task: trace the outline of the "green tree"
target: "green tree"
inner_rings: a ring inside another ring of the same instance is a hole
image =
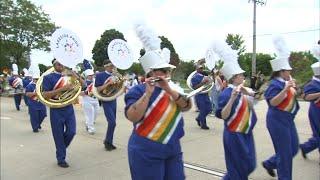
[[[100,39],[96,40],[95,44],[92,51],[94,63],[98,66],[102,68],[104,60],[109,59],[107,52],[107,49],[110,42],[115,39],[121,39],[125,40],[124,35],[120,32],[114,29],[108,29],[110,30],[106,30],[101,36]]]
[[[171,53],[170,54],[170,64],[177,66],[179,65],[180,61],[179,55],[177,54],[173,45],[168,39],[169,38],[167,38],[163,36],[159,36],[160,40],[161,38],[161,43],[160,45],[161,49],[166,48],[168,48],[169,49]]]
[[[313,72],[310,66],[315,62],[317,61],[315,57],[309,52],[311,51],[306,51],[308,52],[291,52],[289,59],[291,65],[293,70],[292,71],[292,76],[296,79],[297,83],[299,86],[303,86],[304,84],[310,80],[313,75]]]
[[[49,67],[43,64],[39,64],[38,67],[39,65],[39,69],[41,74],[48,70],[49,68]]]
[[[122,74],[128,73],[131,72],[135,73],[137,75],[144,75],[145,73],[140,63],[138,63],[134,62],[130,68],[126,70],[119,70],[121,69],[117,70]]]
[[[30,1],[26,0],[2,0],[0,3],[1,18],[0,25],[0,37],[1,61],[8,63],[16,63],[20,69],[27,66],[26,58],[30,53],[32,49],[46,50],[47,52],[49,49],[49,42],[48,38],[53,32],[56,28],[55,24],[50,21],[49,15],[44,12],[41,7],[38,7]]]
[[[246,41],[244,41],[242,36],[237,34],[233,35],[235,34],[228,34],[227,37],[226,41],[228,45],[230,45],[232,49],[233,49],[238,51],[238,55],[240,55],[246,51],[246,49],[245,45],[242,44]]]
[[[258,73],[259,71],[263,74],[268,76],[269,75],[271,74],[272,70],[271,65],[269,61],[272,59],[273,59],[269,54],[257,53],[256,56],[257,61],[256,68]],[[252,57],[252,53],[245,53],[239,56],[239,63],[242,69],[246,71],[245,73],[247,76],[251,76],[251,72],[252,66],[251,67]]]

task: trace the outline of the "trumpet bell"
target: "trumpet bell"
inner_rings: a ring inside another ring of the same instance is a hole
[[[71,104],[75,101],[80,94],[81,92],[81,84],[78,80],[74,78],[69,76],[63,77],[64,79],[65,84],[63,85],[72,84],[74,88],[70,90],[63,92],[57,95],[55,98],[49,99],[44,98],[43,93],[42,85],[43,81],[43,77],[54,71],[54,69],[53,67],[49,69],[46,72],[41,75],[36,84],[36,93],[39,100],[43,103],[51,108],[61,108]]]
[[[113,84],[111,84],[100,92],[99,93],[97,89],[94,85],[93,88],[93,95],[102,101],[111,101],[115,99],[122,94],[123,94],[125,89],[124,80],[123,76],[119,73],[118,72],[114,72],[110,78],[113,82]],[[94,81],[93,83],[95,83]]]
[[[213,80],[212,82],[207,84],[203,85],[204,86],[202,91],[199,93],[202,94],[207,93],[213,88],[214,84]],[[188,77],[186,83],[188,87],[192,90],[196,90],[194,89],[193,89],[191,81],[192,77],[196,74],[196,71],[193,71]]]

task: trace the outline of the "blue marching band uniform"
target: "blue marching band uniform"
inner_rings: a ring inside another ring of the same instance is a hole
[[[267,128],[270,134],[275,150],[275,154],[268,159],[263,162],[263,166],[269,171],[272,171],[273,169],[277,169],[279,179],[292,179],[292,163],[293,157],[297,154],[299,145],[297,132],[295,124],[294,119],[299,109],[299,105],[297,99],[296,101],[295,89],[291,88],[287,92],[286,98],[277,106],[271,106],[270,101],[284,89],[286,81],[281,78],[274,78],[271,82],[264,95],[266,99],[268,105],[267,120]]]
[[[50,108],[50,119],[52,132],[56,148],[56,157],[59,164],[65,164],[66,152],[67,147],[69,146],[72,140],[76,133],[76,121],[73,106],[72,104],[61,108]],[[65,84],[65,80],[62,74],[57,72],[53,72],[45,76],[44,76],[42,85],[43,91],[50,91],[61,88]]]
[[[310,101],[309,112],[308,111],[309,120],[312,132],[312,137],[306,142],[300,145],[301,150],[304,157],[305,159],[307,154],[317,148],[320,154],[320,101],[316,103],[316,99]],[[320,79],[315,77],[313,77],[313,78],[309,83],[304,86],[304,92],[305,96],[316,93],[320,93]]]
[[[25,76],[22,80],[23,83],[23,87],[26,91],[26,87],[32,82],[32,78],[29,76]],[[30,98],[25,95],[24,96],[24,101],[27,106],[29,105],[29,100],[28,102],[29,99]]]
[[[31,126],[33,130],[33,132],[38,132],[41,128],[41,124],[46,116],[47,116],[46,106],[38,100],[37,95],[33,95],[32,97],[28,97],[28,101],[29,105],[28,105],[30,117]],[[26,87],[26,93],[30,92],[35,93],[36,91],[36,83],[32,81]]]
[[[210,105],[211,103],[208,93],[201,93],[196,95],[195,96],[195,101],[197,106],[199,110],[199,113],[197,117],[196,116],[196,121],[197,121],[199,126],[204,129],[204,128],[207,129],[208,128],[206,120],[207,115],[212,111],[210,110],[212,110]],[[202,81],[205,76],[202,74],[198,72],[196,73],[195,73],[191,80],[192,87],[195,89]]]
[[[9,84],[14,90],[14,99],[16,110],[20,111],[21,100],[22,98],[23,88],[22,79],[18,76],[11,76],[8,80]]]
[[[116,125],[116,112],[117,102],[115,98],[114,100],[110,101],[102,101],[102,105],[104,110],[104,114],[108,123],[108,125],[105,137],[104,143],[105,145],[108,144],[113,146],[113,138]],[[97,87],[101,86],[109,81],[109,78],[112,78],[112,74],[106,71],[101,72],[96,74],[95,85],[93,86]]]
[[[224,147],[227,172],[223,179],[228,180],[244,180],[248,179],[249,174],[255,169],[256,165],[256,157],[254,141],[253,135],[252,131],[256,123],[257,119],[256,114],[252,106],[249,102],[251,97],[249,97],[240,93],[232,105],[231,111],[229,116],[224,122],[223,143]],[[225,107],[229,100],[232,92],[235,87],[229,85],[220,95],[218,101],[218,108],[215,115],[219,118],[223,118],[221,116],[222,109]]]
[[[175,103],[166,92],[159,87],[156,86],[148,104],[145,116],[139,122],[134,124],[134,128],[128,143],[128,156],[131,175],[132,179],[136,180],[151,179],[155,180],[170,179],[180,180],[185,178],[184,174],[182,158],[182,154],[180,142],[180,138],[184,135],[182,114],[181,112]],[[145,92],[145,83],[132,87],[125,96],[125,114],[131,105],[141,98]]]

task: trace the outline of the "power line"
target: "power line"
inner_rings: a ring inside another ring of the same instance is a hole
[[[320,28],[316,29],[301,30],[287,32],[277,33],[273,33],[259,34],[255,36],[270,36],[280,34],[290,34],[301,33],[310,32],[319,31],[320,33]],[[246,38],[252,37],[254,36],[246,36]]]

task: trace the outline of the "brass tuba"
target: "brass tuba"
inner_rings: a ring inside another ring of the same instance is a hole
[[[124,83],[125,79],[124,78],[119,72],[115,71],[114,71],[110,77],[108,78],[113,81],[113,84],[111,84],[100,92],[99,93],[97,89],[94,85],[93,88],[93,93],[95,97],[102,101],[111,101],[115,99],[119,96],[124,93],[125,87]],[[93,83],[95,83],[94,81]]]
[[[69,70],[65,70],[64,74],[66,74],[67,75],[62,78],[65,78],[67,84],[73,84],[74,88],[70,90],[63,92],[55,97],[55,99],[45,99],[43,95],[42,82],[43,84],[43,77],[49,74],[54,71],[54,67],[51,68],[46,71],[46,72],[41,75],[36,84],[36,93],[39,100],[43,103],[51,108],[59,108],[64,107],[68,105],[73,103],[81,93],[81,82],[74,77],[67,74]]]

